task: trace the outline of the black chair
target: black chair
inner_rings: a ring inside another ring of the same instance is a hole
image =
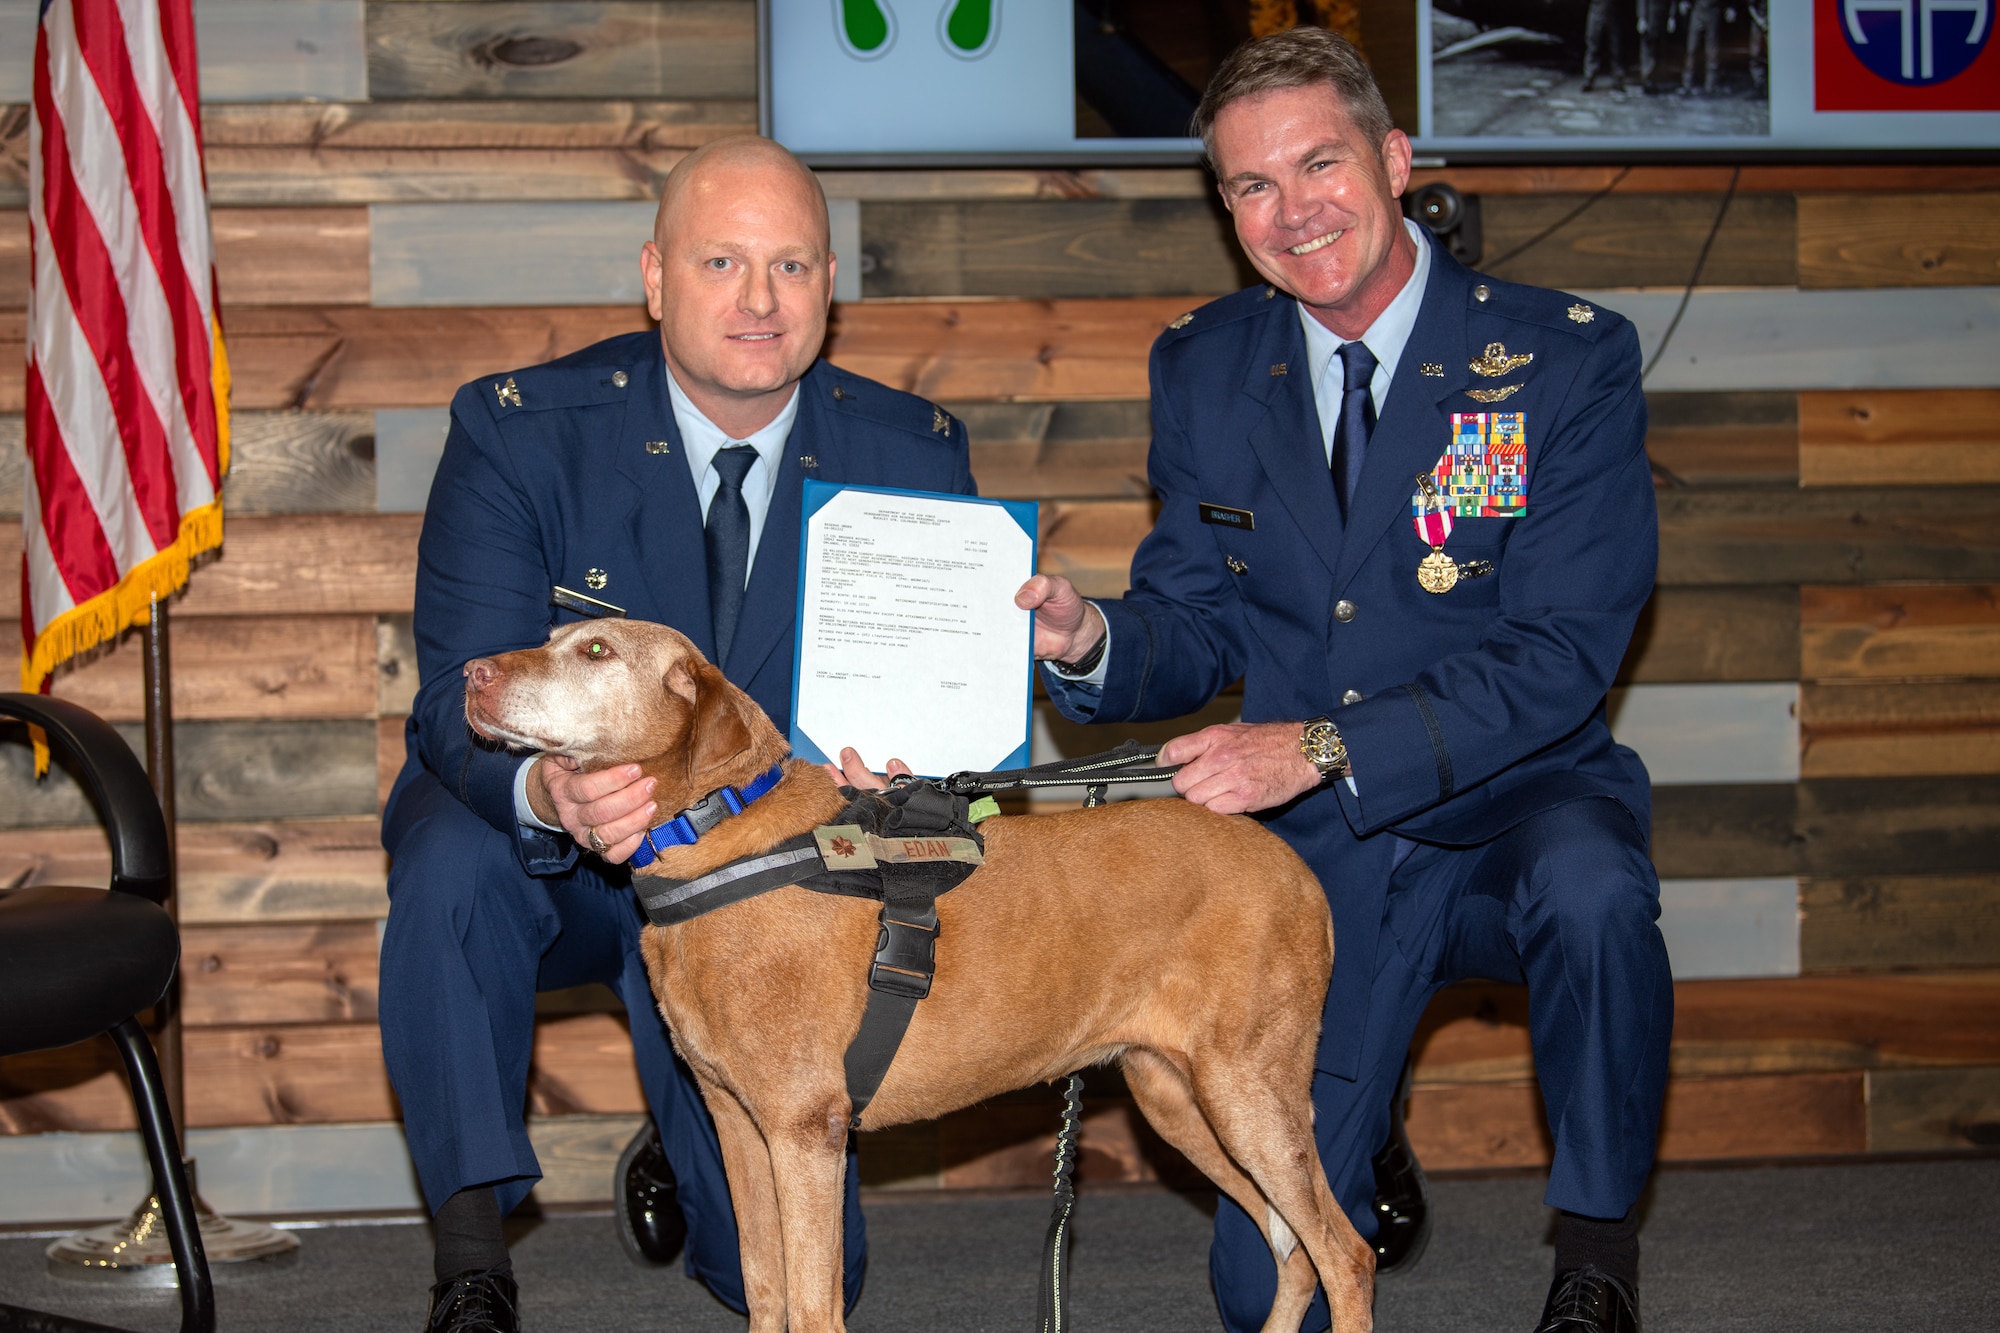
[[[153,1046],[134,1016],[157,1003],[166,992],[178,962],[180,937],[163,904],[170,890],[171,870],[165,821],[144,769],[112,727],[82,707],[36,695],[0,693],[0,714],[43,727],[53,752],[71,757],[105,824],[113,857],[110,890],[47,885],[0,891],[0,1056],[65,1046],[109,1032],[126,1065],[179,1282],[183,1333],[212,1333],[215,1323],[213,1289],[189,1184]],[[0,1328],[103,1330],[103,1326],[0,1304]]]

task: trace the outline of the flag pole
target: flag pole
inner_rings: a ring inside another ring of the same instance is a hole
[[[177,827],[173,752],[169,602],[155,595],[151,602],[149,619],[142,631],[144,648],[143,669],[145,760],[150,780],[163,815],[167,841],[169,884],[165,908],[179,930]],[[177,968],[173,980],[157,1008],[158,1022],[156,1045],[163,1086],[182,1156],[186,1158],[186,1123],[180,1012],[181,971]]]
[[[300,1247],[296,1236],[263,1223],[227,1218],[200,1198],[195,1159],[188,1155],[180,995],[181,973],[179,968],[157,1007],[156,1053],[180,1153],[186,1168],[207,1261],[211,1266],[265,1261],[260,1267],[289,1265]],[[67,1280],[94,1280],[145,1286],[175,1285],[176,1270],[156,1188],[124,1220],[75,1232],[51,1244],[45,1252],[48,1273]],[[179,930],[179,896],[174,769],[169,597],[156,593],[151,596],[148,621],[142,626],[145,757],[148,774],[163,814],[168,847],[169,893],[164,906]]]

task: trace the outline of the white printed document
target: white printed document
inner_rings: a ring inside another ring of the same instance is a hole
[[[853,746],[878,773],[895,757],[925,777],[1027,764],[1032,674],[1032,616],[1014,605],[1015,592],[1035,572],[1037,507],[1032,503],[807,481],[805,485],[790,743],[797,755],[818,761],[837,759],[841,747]]]

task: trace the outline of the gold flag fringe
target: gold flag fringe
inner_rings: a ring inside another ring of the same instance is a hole
[[[231,456],[230,403],[232,380],[220,318],[218,314],[212,317],[212,385],[217,421],[218,450],[217,493],[219,498],[222,482],[230,472]]]
[[[29,693],[40,693],[59,665],[114,640],[128,628],[150,622],[152,602],[170,597],[186,587],[195,558],[222,545],[224,530],[220,485],[216,500],[182,516],[176,541],[127,571],[116,585],[59,615],[46,626],[37,629],[32,647],[23,656],[22,689]],[[230,379],[219,323],[213,326],[213,380],[217,405],[218,479],[226,477],[230,454],[228,402]],[[46,776],[50,760],[45,736],[40,728],[31,728],[36,777]]]

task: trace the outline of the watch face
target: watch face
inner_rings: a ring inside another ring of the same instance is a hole
[[[1314,719],[1305,728],[1301,736],[1300,747],[1302,754],[1319,769],[1323,777],[1331,775],[1343,766],[1345,761],[1345,749],[1329,719]]]

